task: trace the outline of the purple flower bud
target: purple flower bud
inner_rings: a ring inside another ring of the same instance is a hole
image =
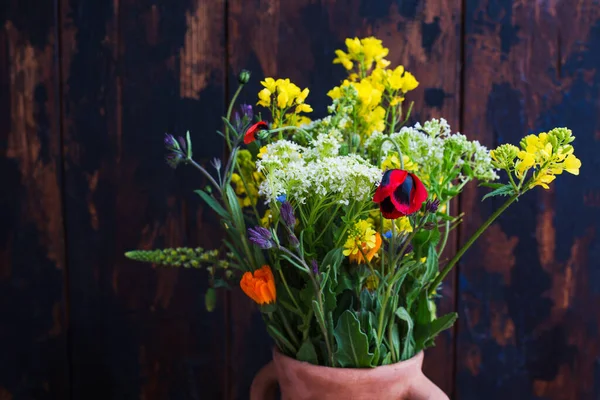
[[[316,276],[319,272],[318,265],[316,261],[316,260],[313,259],[311,262],[312,271]]]
[[[182,152],[186,153],[187,151],[187,145],[185,139],[183,137],[179,136],[178,139],[179,144]]]
[[[403,255],[404,256],[411,253],[412,251],[413,253],[413,248],[414,250],[412,243],[409,243],[404,252]]]
[[[289,238],[289,242],[290,246],[294,247],[298,247],[299,245],[299,241],[295,234],[291,233],[290,232]]]
[[[294,227],[296,222],[295,215],[294,217],[293,209],[290,203],[286,201],[284,201],[281,206],[280,211],[280,213],[281,217],[285,223],[288,227]]]
[[[174,137],[174,136],[169,134],[165,134],[164,141],[164,143],[165,147],[169,150],[173,150],[177,151],[180,150],[179,144],[178,143]]]
[[[436,200],[428,200],[426,204],[426,211],[432,213],[438,212],[437,211],[438,209],[440,204],[440,200],[438,199],[434,199]]]
[[[252,105],[246,104],[242,104],[240,108],[243,116],[245,118],[249,121],[251,121],[253,118],[253,110]]]
[[[248,228],[248,237],[250,241],[254,244],[263,249],[268,249],[273,247],[274,245],[272,238],[271,232],[267,229],[263,227],[257,226],[254,228]]]

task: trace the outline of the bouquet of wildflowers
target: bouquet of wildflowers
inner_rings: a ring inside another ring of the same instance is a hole
[[[212,284],[205,297],[208,310],[214,308],[214,289],[233,279],[260,308],[268,331],[281,353],[300,360],[331,367],[371,367],[403,361],[434,344],[435,336],[452,325],[457,317],[455,313],[439,316],[434,302],[441,282],[471,244],[509,205],[537,185],[546,188],[563,170],[577,176],[581,163],[574,155],[571,130],[563,128],[525,137],[518,146],[504,144],[492,151],[459,133],[454,133],[444,119],[406,125],[412,106],[405,98],[419,83],[403,66],[391,67],[380,39],[346,39],[347,51],[337,50],[334,64],[342,64],[349,77],[327,93],[332,100],[326,118],[311,120],[305,115],[313,111],[307,102],[309,92],[286,79],[265,78],[258,96],[259,118],[251,105],[242,105],[231,118],[237,96],[251,76],[245,71],[239,75],[240,84],[224,120],[223,138],[230,153],[226,160],[214,159],[212,173],[193,160],[191,140],[166,135],[167,161],[173,168],[181,164],[193,165],[209,180],[210,187],[195,192],[219,215],[226,236],[221,249],[184,248],[128,252],[127,257],[160,265],[205,268]],[[474,179],[491,189],[484,197],[504,196],[508,199],[475,233],[451,260],[440,260],[450,232],[461,223],[461,215],[451,215],[450,202]]]

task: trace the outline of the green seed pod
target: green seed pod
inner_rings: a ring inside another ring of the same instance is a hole
[[[210,287],[211,288],[208,288],[205,294],[205,306],[207,311],[210,312],[214,311],[214,310],[216,306],[216,291],[214,288]]]

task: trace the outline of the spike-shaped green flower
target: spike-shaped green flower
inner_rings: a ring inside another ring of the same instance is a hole
[[[196,248],[173,248],[149,250],[136,250],[125,253],[126,257],[133,260],[165,266],[169,266],[189,268],[199,268],[204,264],[222,264],[218,258],[219,253],[218,250],[208,250],[206,251],[202,248],[198,247]]]

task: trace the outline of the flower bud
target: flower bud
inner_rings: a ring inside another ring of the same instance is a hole
[[[360,146],[361,139],[359,135],[357,134],[353,134],[351,138],[351,145],[353,149],[358,148],[359,144]]]
[[[244,69],[244,70],[241,71],[238,76],[238,82],[241,84],[245,84],[249,82],[251,74],[250,71]]]
[[[216,304],[216,291],[214,288],[210,287],[211,288],[208,288],[205,294],[205,306],[207,311],[210,312],[214,311]]]
[[[259,226],[254,227],[256,228],[248,228],[248,234],[249,240],[254,244],[263,249],[268,249],[273,247],[274,245],[271,232],[267,229]]]
[[[342,143],[340,149],[340,155],[345,156],[347,156],[349,154],[349,150],[348,145],[347,143]]]
[[[426,204],[426,211],[432,213],[438,212],[437,211],[438,209],[440,204],[440,200],[438,199],[434,199],[436,200],[428,200]]]
[[[296,221],[291,204],[287,201],[284,201],[281,206],[280,211],[280,213],[281,217],[285,223],[288,227],[293,228],[295,225]]]

